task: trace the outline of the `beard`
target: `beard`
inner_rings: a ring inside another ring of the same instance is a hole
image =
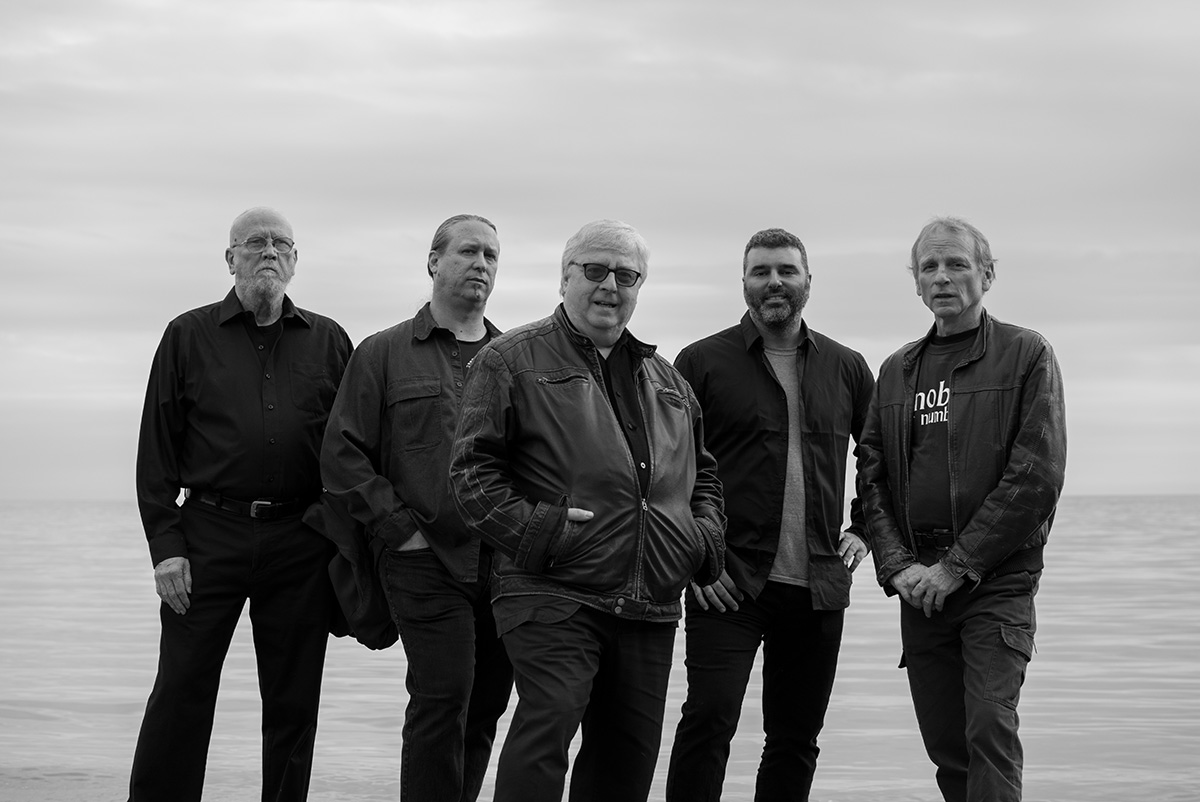
[[[749,288],[743,287],[744,298],[753,317],[769,330],[782,332],[789,330],[801,315],[810,295],[810,282],[806,281],[801,288],[794,290],[786,286],[771,291],[753,292]],[[768,305],[767,301],[783,300],[783,304]]]
[[[240,299],[247,310],[254,312],[257,319],[268,318],[281,302],[289,282],[281,277],[273,274],[260,274],[255,275],[253,279],[243,285],[243,292],[239,293]]]

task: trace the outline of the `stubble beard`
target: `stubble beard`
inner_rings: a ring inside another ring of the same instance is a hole
[[[794,293],[785,293],[786,307],[766,307],[766,296],[752,297],[749,292],[744,290],[745,299],[753,317],[763,326],[769,330],[782,333],[790,330],[801,316],[809,297],[809,286],[807,282],[802,289]]]

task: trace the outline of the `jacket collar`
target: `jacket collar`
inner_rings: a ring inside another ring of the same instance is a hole
[[[436,330],[441,328],[432,315],[430,302],[426,302],[414,317],[413,330],[414,337],[418,340],[424,341]],[[496,337],[502,332],[485,317],[484,322],[485,328],[489,337]]]
[[[972,362],[983,356],[986,351],[987,341],[993,325],[993,320],[984,308],[981,314],[981,319],[971,346],[962,364]],[[905,373],[910,372],[915,366],[922,352],[936,334],[936,321],[924,337],[911,343],[904,349],[902,367]]]
[[[219,310],[218,324],[222,326],[248,312],[247,311],[236,294],[236,289],[232,287],[221,303]],[[311,327],[311,323],[306,316],[304,311],[295,306],[291,299],[285,293],[282,305],[281,320],[293,318],[297,324],[307,327]]]
[[[751,351],[756,345],[761,350],[763,346],[761,335],[748,310],[739,321],[739,328],[747,351]],[[798,351],[809,345],[819,353],[819,347],[815,338],[811,337],[809,328],[803,318],[801,318],[800,339],[798,343]]]
[[[575,327],[566,313],[564,304],[560,303],[554,313],[553,318],[568,335],[571,340],[586,353],[597,350],[593,341]],[[655,354],[657,346],[641,342],[626,328],[614,346],[624,343],[634,357],[639,360],[643,360]]]

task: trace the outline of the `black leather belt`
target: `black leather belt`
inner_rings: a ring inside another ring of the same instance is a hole
[[[955,542],[955,535],[949,530],[939,530],[929,531],[920,531],[914,530],[913,534],[918,547],[947,549],[953,546]]]
[[[298,515],[304,512],[311,503],[310,500],[301,499],[282,501],[260,499],[249,502],[241,501],[226,497],[220,494],[206,491],[194,491],[189,489],[185,494],[187,499],[201,503],[243,516],[263,520],[269,520]]]

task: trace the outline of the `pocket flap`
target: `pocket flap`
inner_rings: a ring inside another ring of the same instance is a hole
[[[388,385],[386,393],[386,403],[390,405],[401,401],[419,398],[434,397],[440,395],[441,389],[439,381],[436,377],[420,377],[394,381]]]
[[[1034,636],[1029,630],[1006,624],[1001,624],[1001,637],[1009,647],[1022,655],[1028,660],[1032,659],[1034,651]]]

